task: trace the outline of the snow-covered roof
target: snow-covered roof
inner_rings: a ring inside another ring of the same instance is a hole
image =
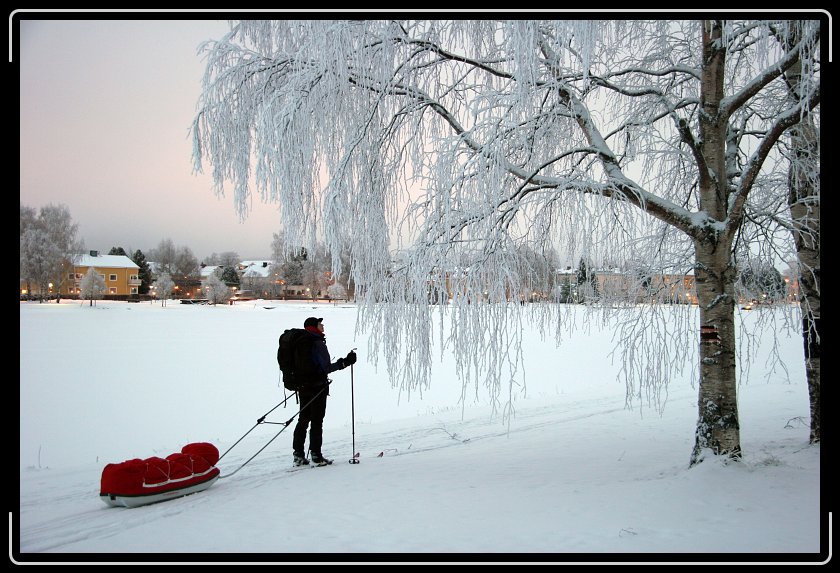
[[[223,268],[217,265],[206,265],[200,269],[200,275],[202,278],[206,278],[210,276],[216,269]]]
[[[246,267],[253,266],[271,266],[274,261],[268,260],[246,260],[239,262],[240,266]]]
[[[243,269],[242,276],[247,277],[255,277],[264,278],[269,277],[272,265],[272,261],[252,260],[248,261],[242,261],[239,267]]]
[[[139,266],[128,257],[123,255],[99,255],[93,256],[88,253],[78,255],[75,262],[75,266],[95,267],[118,268],[128,268],[139,269]]]

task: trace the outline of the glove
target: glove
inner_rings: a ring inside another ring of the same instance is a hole
[[[345,360],[344,358],[339,358],[336,362],[336,364],[339,370],[341,370],[345,368],[346,367]]]
[[[352,351],[343,359],[346,366],[349,366],[355,364],[357,360],[357,356],[355,352],[353,351]]]

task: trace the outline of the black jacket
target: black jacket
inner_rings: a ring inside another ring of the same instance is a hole
[[[320,386],[326,384],[330,373],[342,368],[338,362],[331,362],[329,352],[323,335],[317,335],[307,330],[295,347],[296,354],[295,358],[296,370],[295,375],[298,382],[311,386]]]

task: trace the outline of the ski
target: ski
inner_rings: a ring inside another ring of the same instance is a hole
[[[311,462],[308,464],[298,466],[294,466],[286,470],[287,473],[291,473],[310,468],[321,467],[328,465],[332,465],[334,460],[325,459],[324,462],[319,464],[314,462]]]

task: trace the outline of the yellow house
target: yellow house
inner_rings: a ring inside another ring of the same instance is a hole
[[[100,255],[98,251],[91,251],[87,254],[78,255],[74,263],[74,269],[66,278],[62,285],[62,294],[77,295],[81,292],[80,286],[81,280],[92,266],[105,281],[106,289],[104,295],[137,295],[141,282],[139,275],[139,266],[126,256],[122,255]]]

